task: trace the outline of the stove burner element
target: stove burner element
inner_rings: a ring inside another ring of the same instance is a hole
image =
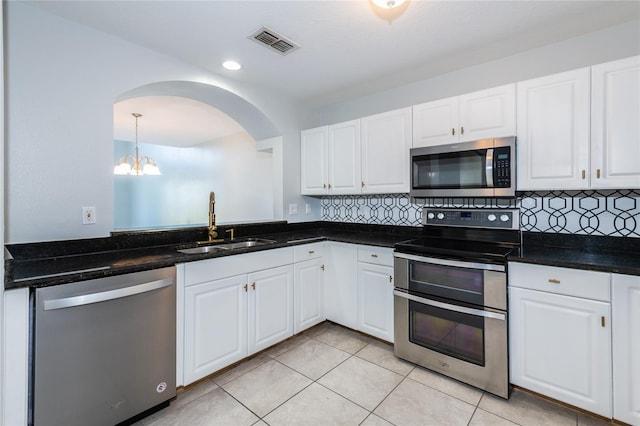
[[[395,251],[411,254],[426,256],[434,256],[455,259],[496,264],[506,264],[506,257],[510,254],[517,254],[520,244],[519,221],[519,210],[515,209],[439,209],[425,208],[422,213],[424,228],[424,237],[396,243]]]

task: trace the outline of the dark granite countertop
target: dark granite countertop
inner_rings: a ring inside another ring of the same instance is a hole
[[[422,227],[378,225],[367,225],[327,222],[310,222],[291,224],[281,221],[267,223],[218,226],[219,236],[227,236],[226,230],[234,228],[236,241],[252,236],[276,241],[266,245],[207,253],[189,254],[178,252],[179,249],[197,247],[196,241],[207,240],[207,227],[172,230],[129,232],[119,232],[104,238],[7,245],[5,249],[5,289],[43,287],[170,266],[181,263],[309,243],[326,240],[349,243],[389,247],[400,241],[412,238],[422,233]]]
[[[593,236],[566,234],[551,234],[545,233],[523,232],[521,249],[519,255],[508,256],[510,261],[588,270],[634,275],[640,275],[640,238]]]
[[[256,237],[274,240],[273,244],[210,253],[188,254],[178,252],[179,249],[195,247],[197,242],[207,239],[207,227],[170,230],[118,232],[109,237],[101,238],[6,245],[5,251],[5,289],[43,287],[170,266],[181,263],[290,246],[326,240],[392,248],[395,243],[422,235],[423,227],[379,225],[367,225],[321,221],[290,224],[283,221],[265,223],[219,226],[219,236],[229,236],[225,231],[234,227],[236,239]],[[509,261],[636,275],[640,275],[640,239],[619,237],[599,237],[578,235],[523,232],[521,249],[519,254],[509,256]]]

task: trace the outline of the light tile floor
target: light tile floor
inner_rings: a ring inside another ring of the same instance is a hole
[[[171,406],[138,422],[136,426],[285,425],[426,425],[492,425],[549,425],[596,426],[609,423],[515,389],[508,401],[396,358],[392,346],[334,324],[326,322],[276,346],[224,373],[190,387],[179,395]]]

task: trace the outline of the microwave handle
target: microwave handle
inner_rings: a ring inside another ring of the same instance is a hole
[[[486,150],[485,169],[486,167],[486,177],[487,187],[490,188],[494,187],[493,176],[493,167],[494,149],[490,148]]]

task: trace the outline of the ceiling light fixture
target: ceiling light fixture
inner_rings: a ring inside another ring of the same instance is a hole
[[[232,71],[236,71],[241,69],[242,67],[242,65],[235,61],[231,60],[228,60],[224,62],[223,61],[222,66],[226,69]]]
[[[381,8],[390,9],[398,7],[403,4],[406,0],[371,0],[374,4]]]
[[[146,156],[139,157],[138,144],[138,118],[142,116],[142,114],[136,113],[131,113],[135,118],[136,127],[135,142],[135,157],[129,153],[120,159],[114,168],[114,175],[161,175],[160,170],[154,161],[150,157]],[[145,162],[143,167],[141,167],[141,161]],[[133,159],[133,166],[129,161]]]

